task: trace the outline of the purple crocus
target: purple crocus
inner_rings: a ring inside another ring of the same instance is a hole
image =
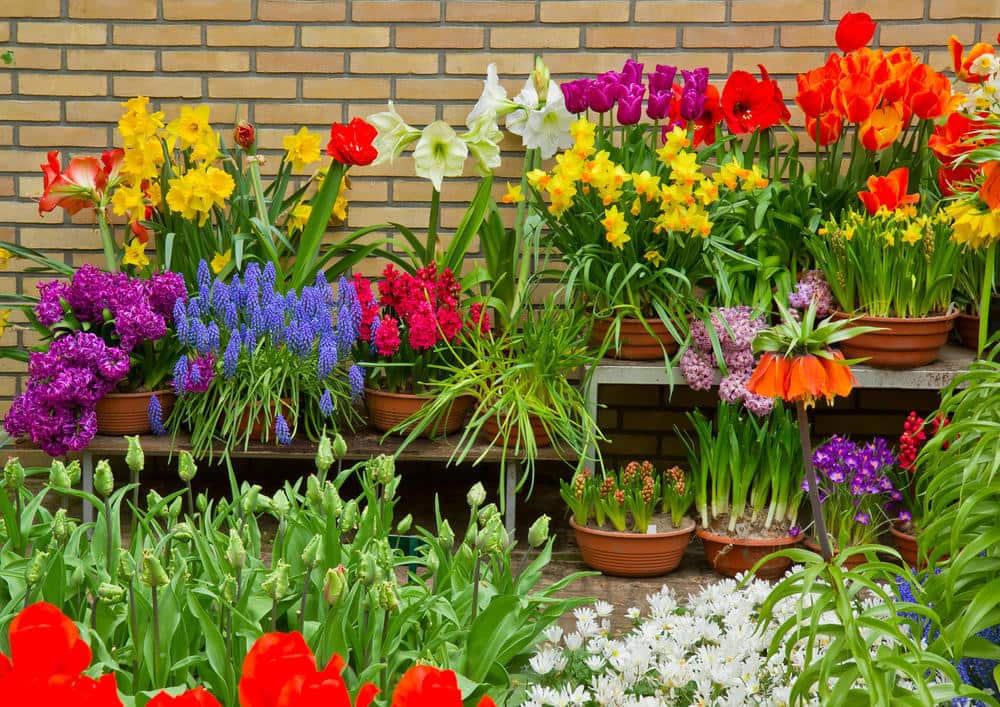
[[[618,104],[617,117],[618,122],[623,125],[632,125],[638,123],[641,118],[643,98],[645,94],[645,86],[640,83],[636,84],[623,84],[619,86],[617,104]]]
[[[624,85],[641,85],[642,83],[644,64],[629,58],[626,61],[621,73],[621,83]]]
[[[682,70],[684,81],[680,104],[680,116],[687,120],[693,120],[698,118],[702,115],[706,98],[705,94],[708,86],[709,70],[704,66],[691,71]]]
[[[578,114],[586,112],[589,107],[588,99],[590,86],[593,80],[588,78],[584,78],[578,80],[562,83],[560,87],[563,93],[566,108],[570,113]]]
[[[600,75],[589,84],[587,92],[587,101],[590,109],[598,113],[605,113],[613,107],[618,95],[618,90],[621,83],[620,76],[615,72],[607,72]]]

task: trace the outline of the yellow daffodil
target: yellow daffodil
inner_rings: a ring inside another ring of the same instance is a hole
[[[654,250],[647,251],[644,255],[644,258],[648,261],[655,267],[659,267],[663,263],[663,258],[659,251],[654,249]]]
[[[672,130],[666,134],[663,146],[657,152],[658,157],[663,164],[668,165],[673,161],[680,152],[686,148],[690,147],[690,141],[685,130],[676,125]]]
[[[216,160],[221,156],[220,145],[220,138],[219,134],[209,128],[191,147],[191,157],[195,162],[206,163],[210,163]]]
[[[528,182],[531,187],[538,190],[546,189],[549,185],[551,178],[549,174],[545,170],[539,169],[534,169],[528,172],[527,177]]]
[[[697,157],[694,152],[686,151],[681,151],[669,164],[671,171],[670,177],[672,182],[676,184],[683,184],[692,185],[700,181],[702,177],[700,167],[697,163]]]
[[[300,202],[288,214],[287,226],[289,233],[303,230],[311,213],[312,207],[308,203]]]
[[[921,226],[918,222],[912,222],[907,225],[901,238],[901,240],[911,246],[912,246],[921,241],[923,237],[923,230]]]
[[[212,132],[209,123],[209,106],[203,105],[196,108],[186,106],[182,107],[180,117],[168,123],[166,127],[171,137],[171,150],[175,140],[179,140],[181,149],[186,150],[196,143],[207,133]]]
[[[640,198],[636,197],[633,201],[630,211],[633,216],[637,218],[640,214],[642,209],[642,202]]]
[[[507,193],[502,197],[501,201],[506,204],[513,204],[523,202],[525,198],[522,192],[522,188],[521,184],[512,184],[507,182]]]
[[[162,190],[158,182],[151,183],[147,190],[146,195],[151,205],[155,208],[162,208],[163,202]]]
[[[559,218],[572,204],[577,191],[575,185],[560,177],[555,178],[551,181],[547,190],[550,197],[551,201],[548,211]]]
[[[630,236],[627,233],[627,223],[625,219],[625,215],[618,210],[617,206],[613,206],[605,211],[605,215],[601,222],[605,229],[605,236],[607,241],[615,248],[622,249],[625,243],[631,240]]]
[[[987,246],[1000,240],[1000,211],[988,210],[984,212],[979,210],[976,205],[968,200],[953,201],[946,209],[947,213],[954,220],[952,237],[957,243],[966,244],[975,249]]]
[[[340,222],[342,223],[346,221],[347,217],[347,208],[349,203],[344,191],[343,181],[340,190],[334,204],[332,211],[332,216]]]
[[[197,220],[199,226],[204,225],[213,207],[223,207],[226,199],[230,196],[235,186],[232,177],[219,168],[204,166],[192,169],[180,177],[169,180],[169,190],[166,196],[167,205],[173,211],[181,214],[184,219]]]
[[[137,187],[123,185],[116,190],[112,197],[111,203],[114,214],[120,216],[129,214],[130,221],[134,222],[143,216],[145,211],[145,195],[141,189]]]
[[[8,266],[10,260],[14,257],[12,253],[8,250],[4,248],[0,248],[0,270],[6,270]]]
[[[210,263],[210,266],[213,273],[217,275],[221,273],[229,263],[232,257],[232,250],[231,248],[222,253],[216,252]]]
[[[652,174],[647,170],[643,170],[640,174],[632,173],[632,183],[637,194],[641,196],[645,196],[647,201],[653,200],[659,193],[660,177]]]
[[[163,113],[159,111],[149,113],[147,109],[149,98],[144,96],[139,96],[121,104],[125,111],[118,123],[118,131],[122,136],[124,145],[126,149],[138,144],[144,143],[158,136],[159,132],[163,127]]]
[[[130,265],[140,269],[145,268],[150,262],[145,253],[146,244],[134,237],[131,242],[126,245],[122,260],[122,265]]]
[[[709,206],[719,200],[719,190],[718,185],[711,181],[706,179],[701,181],[694,192],[694,198],[704,206]]]
[[[301,127],[296,134],[283,137],[283,145],[286,152],[285,160],[292,164],[293,171],[300,172],[307,166],[320,159],[320,149],[321,135],[311,132],[305,127]]]
[[[153,180],[159,175],[164,159],[163,149],[159,139],[155,138],[139,142],[125,147],[121,173],[127,183],[134,185],[139,185],[144,181]]]
[[[0,335],[1,337],[9,325],[9,317],[12,311],[8,309],[0,310]]]

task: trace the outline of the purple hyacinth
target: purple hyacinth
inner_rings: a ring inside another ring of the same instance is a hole
[[[707,390],[712,387],[714,376],[714,361],[711,355],[691,347],[681,356],[679,366],[691,390]]]
[[[206,327],[208,348],[206,352],[218,352],[221,345],[221,334],[217,323],[213,321]]]
[[[163,436],[168,433],[164,426],[162,416],[162,407],[158,396],[155,394],[151,396],[148,408],[148,416],[151,430],[155,436]]]
[[[348,377],[351,393],[352,400],[360,399],[364,394],[364,370],[355,364],[351,366],[348,372]]]
[[[275,433],[278,443],[283,446],[287,446],[291,444],[292,438],[287,421],[281,413],[278,413],[275,422]]]
[[[318,350],[317,373],[320,380],[324,380],[330,376],[338,363],[338,357],[337,342],[333,335],[324,335],[320,340]]]
[[[198,356],[190,363],[187,380],[187,391],[194,393],[203,393],[208,389],[215,376],[215,369],[216,359],[214,355],[208,354]]]
[[[150,281],[150,300],[153,310],[169,321],[175,315],[177,302],[183,302],[188,297],[183,277],[175,272],[165,271],[153,275]]]
[[[35,308],[35,313],[40,323],[47,327],[55,324],[63,319],[65,312],[63,302],[67,299],[69,287],[67,283],[56,280],[40,282],[37,286],[39,293],[39,301]]]
[[[333,415],[335,409],[331,391],[326,388],[320,398],[319,405],[320,410],[323,415],[329,417]]]
[[[818,317],[827,317],[833,310],[833,297],[828,283],[820,270],[812,270],[807,272],[799,279],[793,292],[789,294],[789,305],[795,310],[803,312],[807,310],[811,303],[816,303],[816,313]]]
[[[223,357],[223,376],[227,379],[232,379],[236,374],[239,357],[241,350],[241,343],[239,335],[231,335]]]
[[[262,292],[267,291],[274,292],[276,280],[276,268],[274,263],[269,261],[262,270],[260,278],[260,287]]]
[[[189,365],[187,356],[183,355],[178,360],[175,365],[173,372],[173,385],[176,396],[181,396],[187,391],[188,383]]]
[[[187,316],[187,309],[183,300],[179,299],[174,302],[173,319],[175,334],[179,341],[186,344],[189,333],[189,324]]]
[[[619,87],[617,99],[617,121],[623,125],[632,125],[638,123],[641,118],[643,98],[645,94],[645,86],[641,83],[623,84]]]
[[[204,300],[208,301],[210,296],[211,282],[212,281],[209,265],[204,259],[199,262],[197,269],[196,282],[199,296]]]

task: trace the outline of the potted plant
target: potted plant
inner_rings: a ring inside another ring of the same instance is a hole
[[[74,272],[69,268],[70,280],[41,281],[37,300],[23,298],[20,307],[43,342],[32,351],[8,350],[3,354],[29,362],[29,377],[25,391],[16,398],[4,426],[12,436],[25,436],[51,455],[84,449],[95,434],[138,434],[150,432],[148,409],[155,394],[165,389],[177,345],[172,332],[174,306],[187,298],[184,280],[175,273],[149,273],[146,263],[135,263],[135,269],[144,268],[147,277],[133,276],[123,272],[106,272],[87,264]],[[172,397],[167,393],[159,402],[163,416],[169,414]]]
[[[585,563],[592,568],[611,575],[629,577],[659,576],[673,571],[679,564],[695,528],[694,521],[685,516],[694,499],[694,488],[679,467],[674,466],[660,473],[649,460],[641,462],[633,461],[618,471],[605,471],[600,479],[587,469],[578,470],[571,482],[560,480],[560,493],[571,512],[570,524],[573,529]]]
[[[951,310],[952,293],[961,250],[952,237],[951,220],[941,212],[917,215],[912,207],[919,195],[906,195],[907,171],[901,167],[884,178],[870,178],[869,191],[860,193],[867,212],[847,211],[838,218],[827,220],[817,234],[807,239],[807,245],[831,288],[840,310],[834,317],[853,317],[860,324],[879,328],[839,343],[848,358],[865,358],[868,365],[886,368],[912,368],[933,362],[941,346],[946,342],[957,313]]]
[[[790,412],[779,404],[768,413],[759,417],[736,405],[720,402],[713,421],[699,410],[687,414],[694,433],[681,432],[691,470],[695,509],[699,524],[697,533],[704,543],[707,559],[716,571],[731,576],[749,570],[759,560],[777,550],[797,544],[801,538],[796,524],[803,495],[802,487],[803,469],[797,428]],[[758,569],[757,575],[764,578],[780,576],[791,564],[784,558],[777,558]]]
[[[955,329],[960,343],[963,347],[978,351],[980,298],[985,275],[986,254],[984,250],[976,250],[969,247],[964,247],[960,256],[958,269],[955,280],[954,298],[960,310],[955,322]],[[994,285],[994,291],[991,297],[990,316],[991,320],[987,328],[987,338],[1000,329],[1000,295],[996,294]],[[995,273],[993,283],[998,282]]]
[[[211,456],[220,441],[225,453],[234,446],[261,439],[289,445],[298,432],[315,441],[325,430],[356,427],[361,416],[352,404],[363,395],[365,372],[350,359],[358,339],[362,313],[353,283],[342,277],[335,295],[321,272],[314,284],[284,295],[277,289],[275,268],[271,262],[263,268],[250,262],[242,279],[235,274],[227,281],[210,277],[208,264],[201,261],[196,294],[175,307],[176,336],[186,347],[174,365],[173,382],[178,399],[170,427],[175,435],[183,426],[191,431],[194,454]]]
[[[834,553],[849,548],[877,543],[880,536],[891,524],[890,510],[903,500],[903,495],[894,487],[892,479],[896,457],[885,438],[877,438],[872,442],[860,444],[840,436],[835,436],[815,449],[812,459],[813,466],[817,473],[822,511],[828,536]],[[866,560],[863,554],[853,554],[844,563],[850,569]],[[815,552],[819,552],[820,547],[812,538],[806,538],[805,545]]]

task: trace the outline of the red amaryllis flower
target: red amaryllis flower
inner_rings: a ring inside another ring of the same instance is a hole
[[[336,122],[331,127],[331,138],[327,147],[327,153],[337,161],[343,164],[363,166],[370,164],[377,158],[378,152],[372,143],[377,135],[376,128],[360,118],[353,118],[347,126]]]
[[[106,182],[106,174],[98,158],[90,156],[73,158],[63,172],[58,151],[50,151],[47,156],[47,163],[42,165],[44,191],[39,203],[39,214],[52,211],[57,207],[63,207],[71,216],[84,208],[98,205]]]
[[[838,25],[835,36],[838,48],[845,53],[854,51],[868,44],[872,39],[876,26],[869,14],[862,12],[857,13],[847,12],[841,19]]]
[[[843,121],[837,113],[831,111],[818,119],[807,116],[805,125],[809,137],[816,141],[818,137],[818,144],[824,146],[834,142],[841,136],[843,125]]]
[[[391,707],[461,707],[463,703],[460,689],[458,688],[456,674],[450,670],[442,670],[428,665],[415,665],[404,674],[393,693]],[[477,707],[495,707],[494,701],[488,696],[483,696]]]
[[[716,136],[716,125],[724,118],[718,89],[710,84],[705,90],[705,102],[701,116],[693,121],[695,127],[693,135],[693,147],[697,148],[701,144],[713,144]]]
[[[731,74],[724,87],[721,98],[721,106],[729,131],[735,134],[741,134],[760,129],[766,129],[790,118],[790,114],[784,103],[780,89],[775,81],[771,80],[763,65],[758,65],[763,78],[758,82],[750,73],[743,71],[735,71]]]
[[[256,641],[245,658],[239,686],[240,707],[352,707],[352,702],[341,674],[345,662],[338,656],[333,656],[323,671],[317,671],[314,656],[299,632],[265,634]],[[365,684],[359,692],[355,707],[368,707],[377,692],[373,685]]]
[[[879,151],[891,145],[901,133],[903,126],[903,119],[899,111],[895,106],[889,105],[872,112],[868,119],[863,122],[858,130],[863,145],[868,151],[873,152]]]
[[[908,169],[903,166],[892,171],[884,177],[870,176],[867,181],[868,192],[857,192],[869,214],[874,214],[883,206],[891,212],[902,206],[918,203],[920,194],[907,194],[908,180]]]
[[[163,690],[151,699],[145,707],[221,707],[220,702],[209,692],[203,688],[199,687],[187,691],[177,696],[171,696]]]

